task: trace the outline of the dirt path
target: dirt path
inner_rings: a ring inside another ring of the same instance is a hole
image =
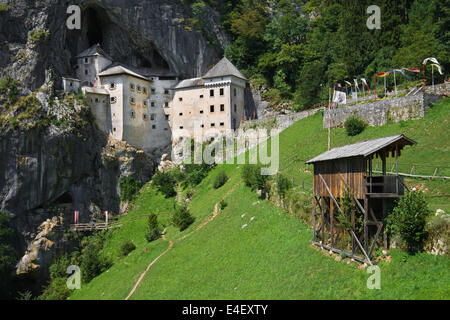
[[[201,229],[216,218],[219,212],[219,203],[223,200],[228,196],[234,191],[238,184],[236,184],[222,197],[220,201],[215,204],[212,216],[208,217],[199,224],[193,231],[178,239],[174,242],[169,239],[169,245],[167,249],[156,258],[148,265],[146,269],[140,276],[138,280],[128,295],[124,300],[129,300],[141,283],[143,279],[153,265],[163,256],[171,250],[174,244],[179,242]],[[164,241],[168,241],[165,235],[166,229],[162,233],[162,238]]]

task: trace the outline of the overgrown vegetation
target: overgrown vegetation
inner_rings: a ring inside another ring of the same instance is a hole
[[[120,179],[119,185],[120,193],[120,197],[121,201],[131,201],[135,198],[142,186],[142,184],[138,181],[132,177],[125,177]]]
[[[391,233],[400,235],[402,239],[406,242],[409,253],[415,253],[421,251],[428,236],[428,232],[426,228],[427,219],[431,213],[425,200],[423,192],[419,191],[413,191],[408,193],[402,198],[399,199],[391,214],[387,218],[386,230]]]
[[[345,128],[348,136],[355,136],[359,134],[365,130],[366,125],[365,121],[361,118],[357,116],[354,115],[350,117],[345,121]]]
[[[286,195],[286,194],[292,187],[293,186],[291,181],[288,178],[281,174],[280,173],[277,177],[277,191],[279,195],[282,199],[285,199]]]
[[[42,28],[34,28],[29,34],[29,40],[31,43],[36,45],[37,44],[44,42],[48,39],[50,34],[49,31]]]
[[[50,267],[50,280],[49,284],[45,289],[39,299],[52,300],[65,300],[70,296],[71,292],[67,287],[67,268],[71,265],[75,265],[80,267],[82,284],[88,284],[91,280],[111,267],[112,263],[108,258],[101,254],[106,238],[107,234],[102,231],[91,236],[85,237],[81,240],[80,246],[70,255],[65,254],[56,258]]]
[[[152,179],[153,184],[154,184],[161,193],[167,198],[169,198],[175,196],[176,194],[175,186],[177,182],[173,174],[169,171],[165,172],[159,172],[154,175]]]
[[[0,299],[10,299],[14,298],[15,290],[13,286],[13,276],[16,262],[18,257],[17,253],[13,247],[12,244],[15,234],[15,232],[12,227],[10,223],[10,218],[8,214],[4,212],[0,212],[0,284],[1,282],[0,291]]]
[[[266,89],[263,97],[279,104],[284,101],[293,101],[295,110],[302,110],[328,101],[328,89],[338,83],[342,83],[363,77],[368,80],[370,87],[374,88],[374,74],[402,67],[419,68],[424,58],[433,56],[437,58],[445,70],[450,69],[450,39],[446,36],[450,17],[450,10],[446,0],[416,0],[393,3],[387,0],[377,1],[382,13],[380,30],[369,30],[366,25],[369,16],[366,11],[373,2],[366,0],[334,1],[270,0],[237,0],[223,11],[224,25],[232,37],[232,41],[225,51],[227,57],[250,78],[256,87]],[[397,84],[401,86],[411,80],[420,80],[421,74],[409,74],[410,79],[397,76]],[[392,91],[394,87],[394,78],[390,75],[387,79],[388,90]],[[431,67],[427,67],[427,80],[431,81]],[[442,82],[443,76],[439,76],[434,80]]]

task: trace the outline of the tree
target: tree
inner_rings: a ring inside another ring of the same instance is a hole
[[[15,294],[13,286],[13,276],[16,262],[18,257],[17,253],[13,247],[12,242],[15,236],[15,232],[10,223],[10,216],[6,213],[0,213],[0,284],[1,282],[0,291],[0,299],[11,299]]]
[[[146,236],[147,241],[150,242],[154,241],[160,238],[161,236],[161,232],[157,218],[157,214],[151,213],[148,219],[148,224]]]
[[[406,242],[409,252],[414,253],[422,250],[425,241],[428,235],[426,228],[427,219],[431,213],[424,197],[423,192],[419,191],[414,191],[408,193],[398,201],[391,214],[387,218],[386,230],[391,233],[400,235],[402,239]]]

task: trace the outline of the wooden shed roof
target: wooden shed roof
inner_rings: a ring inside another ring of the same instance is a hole
[[[402,147],[406,145],[413,145],[418,143],[408,138],[402,134],[398,135],[365,141],[332,149],[306,162],[306,164],[312,164],[318,162],[327,161],[344,158],[359,157],[361,156],[366,157],[377,152],[381,150],[397,143]]]

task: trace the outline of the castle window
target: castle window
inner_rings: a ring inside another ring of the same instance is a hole
[[[113,104],[117,102],[117,97],[111,97],[110,99],[110,103]]]
[[[204,95],[200,95],[201,100],[203,97],[204,99]]]
[[[204,125],[202,123],[201,128],[204,128]]]
[[[130,97],[130,104],[134,105],[135,103],[135,98],[134,97]]]
[[[181,96],[179,99],[180,102],[184,100],[183,99]]]
[[[147,100],[143,101],[143,106],[146,107],[148,106],[148,102],[146,101]]]
[[[237,95],[237,91],[235,87],[233,90],[234,94],[235,97]]]
[[[179,116],[183,116],[183,113],[179,113]]]
[[[135,118],[135,113],[136,112],[132,111],[130,113],[131,118]]]
[[[168,120],[169,120],[169,115],[165,115],[165,119]]]
[[[215,123],[211,123],[211,127],[215,127]]]
[[[165,95],[168,95],[169,94],[169,90],[167,89],[165,89],[164,92]]]
[[[221,112],[225,111],[225,107],[224,104],[221,104],[220,106],[220,110]]]
[[[147,114],[143,114],[143,120],[147,120],[148,118]]]
[[[130,91],[133,91],[134,93],[135,89],[135,85],[131,83],[130,86]]]
[[[88,75],[88,70],[86,69],[85,71],[85,75]]]
[[[200,114],[203,114],[205,112],[202,110],[200,110]]]
[[[220,125],[222,128],[224,126],[224,122],[221,122]]]
[[[214,90],[212,90],[214,89],[210,90],[210,97],[214,97]]]
[[[146,94],[147,94],[147,88],[145,87],[143,87],[143,93]]]
[[[115,89],[115,83],[110,83],[110,89],[113,90]]]
[[[156,91],[154,88],[151,88],[151,92],[153,95]]]
[[[89,62],[89,58],[85,58],[84,60],[85,64],[88,64]]]
[[[143,92],[141,90],[141,86],[138,85],[137,88],[138,93],[139,93]]]
[[[210,112],[213,113],[214,111],[214,105],[211,105],[210,108]]]
[[[155,106],[155,102],[151,102],[151,107],[154,107]]]
[[[223,96],[224,94],[224,89],[222,88],[220,88],[220,95]]]
[[[152,129],[156,129],[156,125],[152,125]]]
[[[233,128],[231,129],[236,130],[236,119],[233,119]]]
[[[113,131],[116,132],[116,128],[113,128]]]
[[[151,120],[155,120],[156,116],[155,118],[155,114],[151,114]]]
[[[182,126],[180,126],[179,129],[184,129],[184,127]]]
[[[165,107],[169,107],[169,103],[167,102],[165,102]]]
[[[95,102],[98,103],[99,101],[99,99],[97,98],[95,98]]]
[[[237,106],[238,105],[234,104],[234,112],[237,112]]]

